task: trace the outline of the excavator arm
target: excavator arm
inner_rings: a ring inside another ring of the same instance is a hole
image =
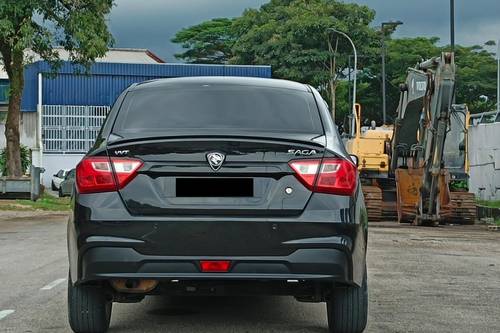
[[[448,174],[444,165],[444,150],[447,134],[450,128],[450,117],[452,110],[455,87],[456,68],[453,53],[443,53],[441,57],[434,58],[420,64],[414,69],[409,70],[406,82],[401,88],[401,95],[392,144],[391,172],[395,174],[397,184],[398,200],[398,220],[413,219],[418,225],[426,223],[437,224],[449,210],[450,200],[448,185]]]

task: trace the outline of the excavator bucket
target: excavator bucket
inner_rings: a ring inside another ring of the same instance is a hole
[[[395,173],[397,194],[397,214],[399,223],[409,222],[413,222],[417,214],[420,195],[419,190],[423,175],[423,169],[397,169]]]
[[[400,223],[409,222],[414,223],[418,214],[418,210],[420,198],[420,187],[422,183],[423,173],[423,168],[413,169],[412,168],[404,169],[400,168],[395,171],[397,194],[397,208],[398,222]],[[439,181],[439,213],[433,219],[436,221],[446,218],[451,214],[451,207],[450,192],[448,186],[448,181],[449,175],[447,171],[443,171],[440,176]]]

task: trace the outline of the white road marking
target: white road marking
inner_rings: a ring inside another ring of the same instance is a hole
[[[4,310],[0,311],[0,320],[4,319],[6,317],[11,314],[15,312],[14,310]]]
[[[57,286],[58,285],[66,281],[66,279],[65,278],[61,278],[53,281],[40,289],[41,290],[50,290]]]

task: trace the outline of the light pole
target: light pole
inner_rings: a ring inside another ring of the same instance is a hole
[[[382,82],[383,116],[383,125],[387,124],[386,123],[387,108],[386,95],[386,48],[385,39],[386,27],[392,27],[394,30],[398,26],[404,23],[401,21],[391,21],[389,22],[383,22],[381,27],[382,37]]]
[[[451,37],[450,35],[451,47],[451,51],[454,52],[455,52],[455,0],[450,0],[450,29]]]
[[[500,38],[497,43],[497,55],[496,53],[497,61],[497,112],[500,113]]]
[[[353,78],[354,82],[353,87],[353,97],[352,95],[353,106],[352,111],[354,115],[355,112],[356,97],[357,91],[357,67],[358,61],[357,50],[355,45],[351,38],[345,33],[336,29],[332,28],[330,28],[326,31],[331,31],[335,33],[337,33],[345,37],[350,43],[353,49],[354,53],[354,71]],[[354,126],[353,127],[351,123],[351,135],[353,130]],[[354,123],[354,116],[352,118]]]

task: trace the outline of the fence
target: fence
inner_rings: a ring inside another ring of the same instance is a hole
[[[484,200],[500,200],[500,122],[491,122],[488,120],[474,125],[469,128],[469,149],[470,171],[470,191],[476,194],[477,197]]]
[[[49,153],[86,153],[93,145],[101,127],[110,109],[108,106],[79,106],[57,105],[44,105],[42,115],[44,152]]]

